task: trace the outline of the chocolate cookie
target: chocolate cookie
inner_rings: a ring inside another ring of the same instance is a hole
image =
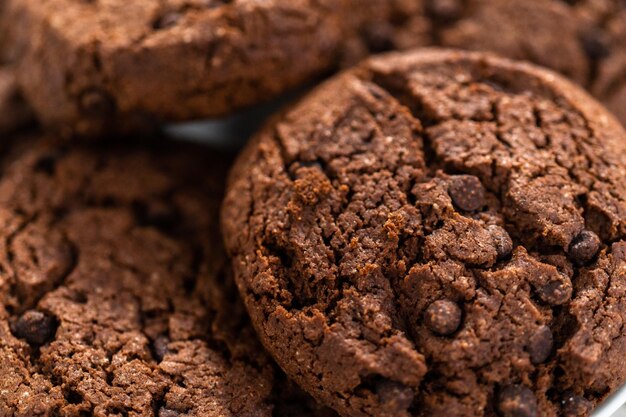
[[[618,0],[587,0],[580,5],[579,13],[588,21],[593,22],[593,30],[589,31],[586,40],[589,50],[597,56],[592,86],[592,90],[621,121],[626,125],[626,3]]]
[[[580,37],[582,30],[580,20],[570,5],[560,0],[534,0],[526,1],[504,0],[470,0],[466,2],[459,0],[430,0],[428,4],[429,15],[435,23],[436,43],[443,46],[475,50],[491,51],[509,58],[530,61],[557,71],[582,84],[586,84],[589,78],[590,64]]]
[[[626,71],[626,3],[620,0],[583,0],[579,1],[545,0],[514,1],[510,0],[427,0],[427,14],[432,22],[434,45],[476,50],[491,51],[510,58],[527,60],[560,72],[589,89],[614,112],[626,126],[626,114],[623,109],[626,102],[626,80],[623,75]]]
[[[623,326],[626,316],[626,132],[606,110],[575,86],[547,70],[478,53],[427,50],[376,58],[327,82],[259,134],[244,151],[233,169],[223,209],[222,226],[237,282],[260,338],[287,374],[317,398],[347,416],[583,416],[626,378],[622,360],[626,347]]]
[[[9,66],[0,66],[0,135],[7,134],[24,127],[33,122],[33,115],[29,107],[25,102],[16,83],[13,69]]]
[[[80,134],[99,133],[115,124],[120,129],[129,129],[151,119],[174,121],[226,115],[243,106],[258,103],[321,75],[342,62],[349,48],[355,60],[366,53],[360,45],[388,49],[395,22],[399,25],[410,19],[412,45],[418,44],[421,35],[414,18],[415,0],[266,0],[188,0],[94,1],[54,0],[43,3],[37,0],[7,0],[3,23],[9,55],[21,61],[21,84],[36,111],[47,124],[59,125]]]
[[[0,182],[0,217],[2,224],[0,271],[0,416],[62,415],[67,416],[270,416],[280,398],[275,394],[273,365],[259,345],[228,273],[217,227],[217,213],[221,197],[221,179],[226,165],[199,148],[157,142],[148,150],[128,145],[89,146],[69,148],[50,139],[20,137],[10,143],[5,137]]]
[[[578,2],[558,0],[416,0],[266,1],[178,0],[134,2],[132,7],[118,0],[112,2],[55,0],[44,3],[34,0],[8,0],[1,26],[8,57],[19,58],[21,84],[41,119],[65,132],[92,135],[111,129],[135,130],[151,126],[156,121],[174,121],[227,115],[240,108],[267,100],[340,66],[353,64],[370,53],[428,45],[435,45],[496,52],[510,58],[525,59],[553,69],[591,88],[621,116],[623,82],[613,74],[623,74],[623,18],[609,24],[610,16],[625,12],[624,4],[618,0],[589,0]]]

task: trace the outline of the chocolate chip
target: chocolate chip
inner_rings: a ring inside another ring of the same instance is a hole
[[[57,326],[57,323],[55,319],[41,312],[34,310],[29,310],[19,317],[14,326],[14,333],[18,338],[25,339],[29,344],[38,346],[46,343],[52,339],[55,335]]]
[[[427,4],[427,9],[431,16],[436,19],[442,21],[447,21],[445,22],[456,20],[462,17],[463,11],[463,4],[461,0],[430,0]]]
[[[482,208],[485,204],[485,191],[483,185],[477,177],[473,176],[455,176],[452,180],[449,186],[448,192],[455,206],[465,211],[476,211]]]
[[[169,353],[168,345],[170,341],[168,337],[163,335],[156,338],[153,343],[153,349],[155,358],[159,363],[164,359],[165,355]]]
[[[487,228],[492,237],[496,250],[498,259],[502,259],[508,257],[513,250],[513,242],[510,236],[506,230],[499,226],[495,225],[491,225]]]
[[[40,157],[37,161],[34,166],[35,171],[44,173],[50,176],[54,175],[57,160],[60,155],[56,154],[48,154]]]
[[[512,385],[504,388],[499,394],[498,407],[499,414],[503,417],[534,417],[538,416],[538,407],[536,398],[532,391],[526,387],[521,385]]]
[[[563,395],[561,403],[562,409],[562,413],[563,417],[576,417],[588,415],[592,410],[592,405],[590,401],[581,396],[576,395],[571,392],[567,392]]]
[[[582,34],[581,39],[583,47],[587,56],[593,60],[599,60],[607,57],[610,53],[609,41],[605,32],[596,28],[597,29],[589,30]]]
[[[432,331],[440,335],[449,335],[455,332],[459,327],[461,323],[461,318],[462,314],[461,310],[456,303],[448,300],[439,300],[432,303],[427,309],[425,313],[424,320],[425,325]]]
[[[180,414],[176,411],[164,408],[164,407],[159,408],[158,417],[178,417],[179,415]]]
[[[143,225],[148,225],[163,229],[169,229],[174,227],[179,224],[180,214],[177,209],[177,208],[165,202],[156,200],[143,204],[135,204],[135,214],[139,223]]]
[[[551,305],[561,305],[570,300],[572,292],[571,286],[567,284],[564,280],[554,280],[549,282],[539,289],[537,292],[541,300]]]
[[[592,231],[584,230],[579,235],[574,238],[569,247],[569,256],[572,261],[578,264],[583,264],[592,260],[597,254],[601,245],[600,237]]]
[[[181,13],[173,11],[162,14],[156,19],[153,24],[153,29],[158,30],[163,29],[174,26],[179,22],[182,17]]]
[[[384,25],[371,25],[365,28],[363,35],[365,41],[370,52],[377,53],[392,50],[394,47],[393,37],[394,33],[394,28],[389,25]]]
[[[314,168],[320,171],[324,170],[323,166],[320,160],[318,158],[317,160],[309,161],[300,161],[297,163],[298,167],[309,168]]]
[[[94,89],[90,89],[84,91],[80,96],[80,108],[83,114],[93,117],[101,118],[106,118],[112,115],[115,111],[115,105],[112,98],[107,93]]]
[[[414,398],[414,394],[412,389],[401,383],[385,379],[376,384],[376,392],[382,405],[384,405],[386,412],[393,412],[395,415],[407,410],[412,405]]]
[[[530,338],[528,348],[531,360],[533,364],[540,364],[547,360],[552,351],[553,343],[553,334],[548,326],[543,325],[538,328]]]

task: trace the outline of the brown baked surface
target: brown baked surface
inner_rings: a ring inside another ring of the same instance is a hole
[[[21,84],[45,123],[80,134],[96,134],[113,127],[128,130],[155,121],[167,121],[228,115],[238,108],[259,103],[320,76],[347,59],[358,59],[364,55],[365,22],[370,31],[394,19],[404,22],[409,14],[419,13],[414,0],[234,0],[143,0],[139,1],[103,0],[79,2],[73,0],[29,1],[7,1],[3,22],[8,55],[21,61]],[[410,33],[416,43],[420,33]]]
[[[165,417],[188,416],[288,416],[280,411],[289,400],[285,390],[291,383],[275,375],[274,366],[257,341],[228,272],[218,230],[218,210],[228,158],[199,147],[156,141],[147,146],[114,143],[67,146],[53,139],[33,136],[3,140],[0,162],[0,222],[2,226],[0,268],[0,416],[23,417],[46,416],[136,416]],[[301,399],[297,409],[304,417],[322,408],[292,387],[289,393]]]
[[[234,275],[261,340],[288,375],[319,400],[350,416],[583,416],[626,378],[623,360],[626,349],[623,327],[626,316],[626,132],[608,112],[580,89],[548,70],[479,53],[426,50],[378,57],[329,81],[264,129],[245,149],[233,169],[223,209],[222,226],[228,252],[233,258]]]
[[[65,134],[98,135],[107,130],[138,130],[160,122],[223,116],[243,107],[266,101],[292,88],[313,80],[341,66],[353,64],[370,53],[430,45],[496,52],[510,58],[527,60],[555,70],[590,88],[624,120],[626,89],[623,75],[626,71],[626,8],[621,0],[590,0],[573,2],[564,0],[238,0],[144,0],[138,1],[8,0],[0,28],[7,55],[20,61],[20,83],[43,122],[56,127]]]

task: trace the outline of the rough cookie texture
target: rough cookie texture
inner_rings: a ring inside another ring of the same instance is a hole
[[[345,60],[361,58],[367,52],[368,46],[388,41],[387,33],[414,16],[415,0],[234,0],[145,0],[128,2],[121,0],[76,1],[72,0],[7,0],[3,23],[9,55],[21,61],[21,84],[35,109],[46,123],[60,126],[80,134],[93,134],[114,126],[123,130],[143,125],[147,119],[180,120],[229,114],[235,109],[260,102],[321,75]],[[416,24],[417,18],[411,18],[411,45],[425,38]]]
[[[585,0],[578,7],[578,13],[586,22],[590,22],[593,30],[589,31],[586,40],[587,48],[596,58],[596,64],[593,70],[591,89],[620,120],[626,126],[626,2],[618,0]]]
[[[2,175],[0,179],[0,222],[2,226],[0,271],[0,416],[228,416],[271,416],[274,405],[283,402],[281,385],[274,386],[273,366],[259,345],[228,273],[219,236],[217,216],[221,197],[221,181],[226,165],[199,148],[161,143],[152,143],[150,151],[129,145],[86,146],[69,148],[50,139],[19,138],[11,145],[3,140]],[[302,409],[314,406],[305,399]]]
[[[7,134],[26,126],[33,121],[33,115],[29,107],[25,102],[20,92],[15,79],[13,67],[7,66],[0,66],[0,135]]]
[[[623,75],[626,71],[625,5],[622,0],[338,0],[234,0],[145,0],[128,3],[121,0],[76,1],[72,0],[6,0],[4,17],[0,16],[0,40],[7,48],[6,55],[21,62],[19,74],[22,87],[42,120],[69,133],[100,134],[107,129],[134,130],[151,126],[155,122],[222,116],[242,107],[265,101],[341,66],[353,64],[370,53],[430,45],[496,52],[510,58],[528,60],[558,71],[594,91],[625,122],[626,83]]]
[[[626,345],[623,329],[626,309],[626,134],[617,121],[589,96],[554,73],[533,66],[475,53],[428,50],[376,58],[327,82],[259,134],[245,149],[232,171],[221,222],[237,282],[260,338],[287,374],[318,399],[349,416],[582,416],[626,379],[622,363]]]
[[[556,70],[589,89],[614,112],[626,126],[626,77],[626,3],[621,0],[535,0],[525,1],[503,0],[425,0],[426,14],[432,23],[433,45],[495,52],[509,58],[526,60]]]

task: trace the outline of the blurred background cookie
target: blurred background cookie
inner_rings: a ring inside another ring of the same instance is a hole
[[[128,142],[71,146],[36,133],[3,140],[0,185],[0,220],[2,227],[0,266],[0,414],[15,416],[54,415],[73,416],[96,415],[119,416],[280,416],[289,382],[275,372],[275,368],[258,343],[228,272],[218,229],[218,210],[222,194],[222,180],[229,158],[197,146],[158,140],[152,141],[149,150]],[[303,414],[323,409],[293,388],[288,392],[302,399],[297,409]]]
[[[160,123],[227,116],[242,108],[268,101],[291,89],[305,85],[340,68],[354,64],[371,53],[433,45],[495,52],[511,58],[528,60],[560,72],[593,91],[624,120],[623,107],[624,4],[617,0],[592,0],[577,2],[554,0],[528,0],[523,2],[507,0],[419,0],[263,1],[240,0],[232,2],[213,0],[145,0],[129,4],[119,1],[93,2],[7,0],[1,23],[5,59],[19,63],[18,78],[26,96],[43,122],[66,135],[100,135],[108,131],[152,130]]]

